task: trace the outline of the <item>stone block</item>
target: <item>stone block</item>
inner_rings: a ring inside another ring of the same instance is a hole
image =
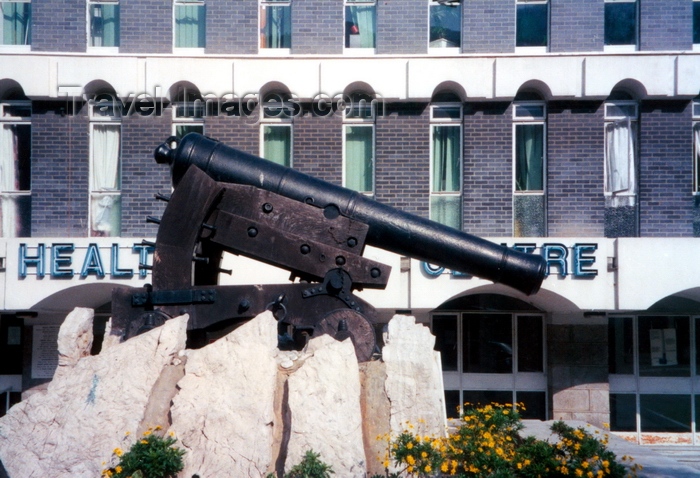
[[[590,395],[588,390],[562,390],[554,393],[552,399],[553,412],[564,411],[568,411],[572,412],[577,411],[590,411]]]

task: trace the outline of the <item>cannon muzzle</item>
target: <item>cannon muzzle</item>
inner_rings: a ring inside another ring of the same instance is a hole
[[[403,212],[371,199],[365,195],[321,180],[297,171],[240,151],[198,134],[191,133],[180,139],[171,138],[155,150],[156,162],[170,164],[175,187],[188,168],[193,164],[217,181],[249,185],[324,209],[327,217],[335,217],[340,214],[369,225],[365,243],[399,254],[510,286],[528,295],[538,292],[545,275],[545,261],[541,256],[519,252],[441,224]]]

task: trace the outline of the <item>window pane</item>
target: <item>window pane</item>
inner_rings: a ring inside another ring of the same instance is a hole
[[[91,20],[90,27],[90,45],[97,47],[115,47],[119,46],[119,4],[94,4],[90,6],[90,16]]]
[[[432,107],[432,119],[440,119],[461,120],[462,107],[458,105],[452,106],[440,105],[436,105]]]
[[[92,193],[91,196],[91,236],[116,236],[120,235],[121,221],[121,196],[118,194],[102,193]]]
[[[430,47],[459,47],[461,43],[461,3],[447,3],[439,4],[433,1],[430,7]]]
[[[374,178],[373,163],[373,127],[361,126],[345,126],[345,187],[361,192],[373,193],[373,182]]]
[[[6,45],[29,45],[31,42],[31,3],[27,2],[0,2],[0,10],[2,14],[2,24],[0,25],[1,39],[1,44]]]
[[[700,44],[700,2],[693,2],[693,44]]]
[[[116,124],[94,124],[92,134],[91,195],[91,236],[116,236],[120,234],[121,218],[121,199],[120,190],[121,186],[120,161],[120,126]]]
[[[461,405],[460,394],[459,390],[446,390],[444,393],[447,418],[459,418]]]
[[[636,422],[636,396],[633,394],[618,394],[610,393],[610,425],[611,431],[636,431],[637,427]]]
[[[465,390],[463,393],[463,402],[471,405],[464,408],[468,408],[487,405],[493,403],[504,404],[513,403],[513,395],[512,391],[495,391],[487,390],[479,391]]]
[[[541,316],[517,316],[518,360],[518,372],[543,372],[543,325]]]
[[[607,123],[605,127],[606,136],[605,179],[605,193],[621,193],[636,194],[636,174],[635,170],[636,138],[636,123],[624,120],[611,123]]]
[[[672,395],[650,394],[640,395],[640,406],[641,432],[689,432],[691,429],[691,401],[689,395]]]
[[[291,48],[291,5],[277,6],[262,4],[260,14],[260,29],[261,35],[260,48]]]
[[[548,8],[548,4],[517,4],[516,46],[522,47],[537,46],[547,46]]]
[[[516,394],[516,402],[524,404],[525,408],[520,412],[523,419],[546,420],[546,413],[547,409],[546,400],[546,395],[544,391],[529,392],[517,391]]]
[[[544,124],[518,124],[515,128],[516,135],[515,142],[516,159],[515,170],[516,177],[515,180],[516,191],[542,191],[544,186],[543,156],[544,156]]]
[[[175,130],[175,135],[177,138],[181,138],[185,136],[185,135],[189,133],[193,133],[204,134],[204,125],[176,125]]]
[[[179,48],[205,48],[205,5],[176,5],[175,8],[175,46]]]
[[[633,351],[633,319],[630,317],[611,317],[609,320],[608,332],[609,360],[609,374],[634,374]]]
[[[515,104],[515,118],[544,118],[544,104]]]
[[[432,195],[430,198],[430,220],[461,230],[462,224],[462,217],[461,196],[457,195]]]
[[[346,6],[345,11],[345,47],[350,48],[375,48],[375,33],[376,29],[375,18],[375,5],[369,5],[361,6]]]
[[[512,319],[510,314],[464,314],[463,319],[463,373],[513,373],[512,358]]]
[[[457,315],[434,315],[432,323],[432,332],[435,337],[435,350],[439,351],[441,355],[442,367],[442,371],[457,371],[458,355]]]
[[[652,317],[639,317],[638,321],[639,367],[640,376],[669,376],[688,377],[690,373],[690,333],[688,317],[656,316]]]
[[[431,189],[432,192],[459,192],[461,189],[461,166],[460,162],[461,154],[461,131],[460,126],[433,126],[432,174]]]
[[[605,3],[605,45],[636,45],[636,2],[625,2],[623,3]]]
[[[3,112],[3,117],[27,118],[31,117],[31,104],[22,102],[23,103],[8,103],[4,104],[2,108]]]
[[[23,196],[0,194],[0,237],[8,238],[13,237],[29,237],[31,234],[31,196]]]
[[[263,131],[263,157],[278,164],[291,168],[291,127],[287,126],[264,126]]]

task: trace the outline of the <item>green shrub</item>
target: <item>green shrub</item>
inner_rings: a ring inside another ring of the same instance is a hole
[[[334,473],[331,467],[320,460],[320,454],[313,452],[313,450],[308,450],[305,454],[301,462],[293,467],[285,476],[285,478],[330,478],[330,474]],[[275,478],[275,474],[271,473],[265,478]]]
[[[112,462],[116,460],[115,465],[102,471],[102,478],[174,478],[184,467],[182,458],[185,452],[175,446],[177,441],[173,435],[162,437],[153,433],[161,428],[159,427],[145,431],[142,437],[132,444],[129,450],[125,452],[120,448],[116,448],[113,452]]]

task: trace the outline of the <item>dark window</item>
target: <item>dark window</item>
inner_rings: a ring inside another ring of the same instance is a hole
[[[461,43],[461,3],[457,2],[440,2],[433,0],[430,5],[430,47],[459,47]]]
[[[636,45],[637,6],[636,2],[616,2],[614,3],[605,3],[605,45]]]
[[[465,315],[463,326],[463,373],[513,373],[512,329],[512,316],[508,314],[488,314],[478,315]]]
[[[517,316],[518,352],[518,372],[543,372],[543,333],[542,316]]]
[[[632,394],[620,394],[610,393],[610,425],[612,431],[631,431],[633,432],[637,430],[636,419],[636,395]]]
[[[443,371],[457,371],[458,351],[457,315],[433,315],[432,332],[436,339],[435,344],[435,350],[439,351],[441,356],[442,366]]]
[[[693,2],[693,44],[700,44],[700,2]]]
[[[526,47],[547,46],[548,38],[548,3],[538,4],[517,4],[516,31],[516,46],[521,47]]]
[[[689,432],[691,429],[691,403],[689,395],[661,394],[642,394],[640,397],[640,406],[641,432]]]

